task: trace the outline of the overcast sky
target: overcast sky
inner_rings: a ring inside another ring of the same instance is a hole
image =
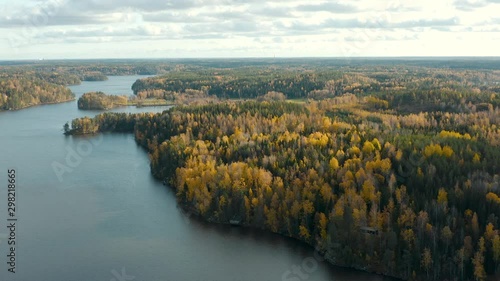
[[[340,57],[371,56],[500,56],[500,0],[352,0],[346,1],[240,0],[6,0],[0,0],[0,39],[0,59],[40,59],[91,58],[179,58],[210,57],[303,57],[317,56]]]

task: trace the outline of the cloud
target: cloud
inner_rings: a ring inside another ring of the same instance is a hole
[[[251,22],[257,19],[275,19],[284,18],[284,19],[296,17],[290,9],[278,7],[260,6],[253,6],[249,7],[237,7],[239,9],[224,7],[215,11],[196,11],[194,12],[190,10],[182,11],[165,11],[150,13],[143,13],[142,17],[144,21],[151,22],[164,22],[193,23],[198,23],[202,22],[209,23],[215,23],[235,20],[236,21],[247,21]]]
[[[9,27],[7,28],[23,27],[36,28],[45,26],[62,25],[98,25],[107,24],[126,21],[128,17],[122,14],[112,14],[108,15],[59,15],[51,17],[42,17],[34,15],[30,15],[17,18],[0,18],[0,27]]]
[[[69,25],[100,25],[127,21],[129,17],[129,13],[119,12],[95,13],[80,9],[76,6],[70,6],[69,0],[51,0],[47,1],[41,1],[37,4],[33,5],[28,5],[12,7],[9,12],[0,15],[0,27],[8,28],[25,27],[36,28],[46,26]]]
[[[249,13],[255,16],[274,18],[291,18],[295,17],[292,10],[288,8],[284,7],[277,7],[263,6],[265,7],[260,7],[258,8],[254,7],[248,10]]]
[[[484,7],[488,5],[488,1],[484,0],[455,0],[454,3],[455,7],[460,10],[465,11],[472,11],[476,9]]]
[[[258,23],[254,22],[244,21],[227,21],[225,22],[220,22],[209,25],[205,24],[191,24],[183,26],[183,32],[189,35],[197,34],[199,35],[215,33],[216,34],[244,34],[247,36],[251,36],[252,33],[262,34],[262,30]]]
[[[114,37],[147,36],[147,37],[164,35],[169,33],[168,29],[150,25],[143,25],[141,26],[132,27],[124,28],[111,28],[107,27],[87,28],[82,29],[82,28],[67,31],[65,30],[57,29],[40,33],[35,37],[39,39],[58,38],[74,38],[107,37]]]
[[[453,4],[454,4],[455,8],[456,8],[463,11],[474,11],[474,10],[488,6],[492,4],[500,4],[500,0],[455,0]]]
[[[302,22],[294,22],[291,26],[281,25],[283,29],[287,28],[291,30],[302,31],[323,32],[327,29],[347,29],[345,28],[353,29],[357,28],[370,29],[376,28],[385,29],[402,29],[428,27],[439,27],[454,26],[459,24],[459,19],[456,17],[453,18],[443,19],[421,19],[397,22],[390,22],[383,18],[379,19],[369,19],[364,21],[357,18],[343,19],[338,19],[330,18],[319,24],[310,24]]]
[[[340,13],[354,13],[360,11],[355,6],[343,4],[335,2],[323,2],[319,4],[310,4],[300,5],[295,8],[295,10],[299,11],[310,12],[320,12],[325,11],[323,12]]]
[[[186,13],[175,12],[167,11],[151,13],[146,13],[142,15],[142,19],[147,22],[154,22],[187,23],[193,23],[208,22],[213,21],[213,18],[202,15],[194,15]]]
[[[154,0],[122,0],[118,1],[112,0],[88,0],[84,1],[78,0],[67,0],[66,5],[64,6],[82,11],[91,12],[107,13],[109,12],[126,10],[130,9],[140,11],[145,11],[178,10],[185,10],[196,7],[216,4],[219,1],[213,0],[164,0],[160,1]]]
[[[416,34],[409,35],[407,34],[376,34],[373,36],[367,36],[367,34],[353,34],[351,35],[345,36],[341,38],[342,40],[350,42],[356,42],[369,40],[374,41],[398,41],[415,40],[419,38],[420,37]]]
[[[55,28],[49,31],[40,32],[35,34],[34,40],[40,43],[55,42],[74,42],[78,40],[82,42],[117,41],[134,40],[132,41],[151,40],[180,40],[185,39],[189,40],[212,39],[222,39],[237,36],[256,37],[265,35],[261,30],[257,23],[241,22],[226,22],[211,25],[203,24],[194,24],[178,26],[151,24],[147,23],[131,27],[124,26],[116,27],[105,27],[101,26],[89,28],[85,28],[79,27],[68,30],[67,28]]]
[[[209,6],[213,7],[226,6],[232,1],[228,0],[169,0],[165,1],[153,0],[89,0],[85,1],[75,0],[49,0],[46,2],[40,1],[40,3],[33,6],[27,4],[10,8],[8,13],[0,14],[0,27],[17,27],[29,25],[42,25],[36,22],[43,22],[43,25],[51,26],[54,25],[95,25],[122,22],[126,21],[130,14],[138,14],[145,18],[146,21],[157,22],[194,22],[207,20],[214,17],[206,17],[202,18],[190,16],[186,17],[187,13],[194,9],[202,9]]]
[[[422,19],[410,21],[406,21],[395,23],[389,24],[388,27],[393,28],[405,28],[426,27],[433,27],[431,28],[439,27],[443,27],[454,26],[459,25],[460,21],[458,17],[452,17],[454,18],[440,19]]]

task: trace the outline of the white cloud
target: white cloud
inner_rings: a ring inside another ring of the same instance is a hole
[[[0,0],[0,5],[7,13],[0,15],[0,31],[4,36],[4,40],[0,41],[0,59],[25,58],[96,57],[176,57],[273,56],[334,56],[353,55],[365,56],[459,55],[499,55],[500,45],[498,36],[492,36],[498,29],[500,20],[496,12],[500,7],[500,0],[422,0],[417,2],[408,0],[307,1],[303,0],[128,0],[21,0],[13,2]],[[468,43],[483,46],[479,48],[468,48]]]

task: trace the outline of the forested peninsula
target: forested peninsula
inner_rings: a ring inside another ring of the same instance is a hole
[[[237,79],[240,68],[231,75],[228,69],[207,69],[202,74],[174,73],[158,78],[141,80],[134,85],[137,94],[154,89],[168,91],[203,90],[220,98],[252,98],[275,92],[257,101],[216,101],[201,105],[178,106],[162,113],[124,114],[105,113],[92,118],[75,119],[65,129],[67,134],[84,134],[104,132],[133,132],[137,142],[150,153],[152,175],[174,187],[179,204],[189,211],[210,222],[239,224],[264,229],[303,241],[318,248],[330,263],[411,280],[495,280],[500,272],[500,174],[500,100],[497,71],[484,71],[394,67],[391,71],[375,68],[332,74],[332,70],[312,71],[302,75],[296,70],[275,70],[264,76],[266,68],[246,80]],[[181,75],[189,75],[192,82],[177,87]],[[278,101],[283,95],[287,98],[304,98],[299,100]],[[255,91],[238,91],[250,87]]]
[[[38,105],[64,102],[75,100],[74,94],[66,87],[58,84],[52,83],[33,77],[4,77],[0,76],[0,110],[16,110]]]

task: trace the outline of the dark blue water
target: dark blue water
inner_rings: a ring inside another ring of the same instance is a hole
[[[313,250],[293,240],[264,232],[208,224],[186,216],[177,206],[174,192],[153,179],[150,173],[147,153],[136,145],[131,134],[110,134],[86,137],[65,137],[62,133],[62,125],[76,117],[93,116],[99,111],[79,111],[75,101],[63,104],[40,106],[13,112],[0,112],[0,249],[0,280],[39,281],[158,281],[162,280],[189,281],[320,280],[382,280],[377,276],[336,268],[315,259]],[[7,209],[7,171],[15,167],[18,181],[17,200],[17,217],[16,274],[7,273],[6,213]],[[110,94],[131,94],[130,86],[138,77],[113,77],[103,82],[87,82],[70,88],[79,96],[85,92],[100,90]],[[161,112],[166,107],[149,107],[145,108],[126,107],[111,110],[115,112]],[[299,267],[300,275],[291,272]]]

